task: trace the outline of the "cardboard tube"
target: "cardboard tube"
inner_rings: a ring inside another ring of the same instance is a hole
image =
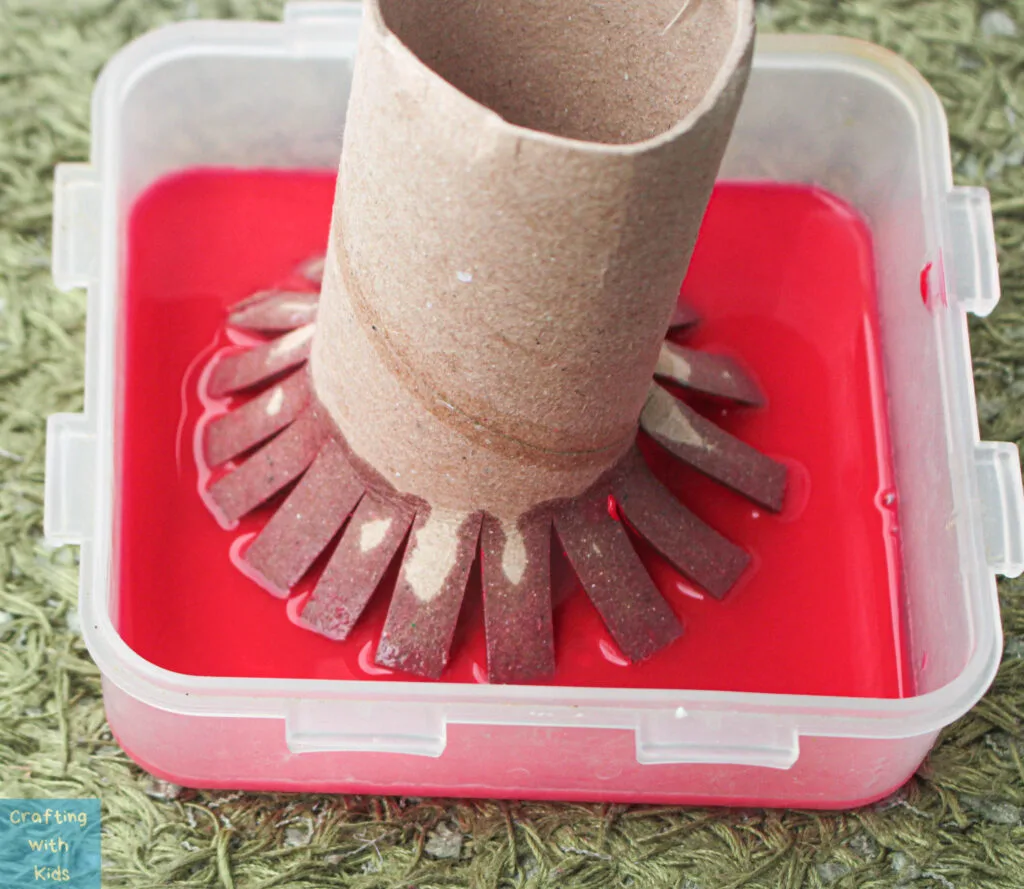
[[[355,453],[399,489],[442,509],[515,518],[542,502],[577,496],[628,452],[749,72],[754,30],[751,0],[453,0],[366,0],[311,361],[315,391]]]

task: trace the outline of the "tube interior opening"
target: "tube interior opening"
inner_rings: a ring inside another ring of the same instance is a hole
[[[740,4],[735,0],[689,0],[681,17],[682,0],[404,0],[378,0],[384,23],[422,62],[462,92],[514,124],[562,137],[609,144],[632,144],[666,132],[694,109],[709,89],[734,40]]]

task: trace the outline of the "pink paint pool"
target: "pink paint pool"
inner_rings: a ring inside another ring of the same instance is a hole
[[[790,464],[791,483],[785,511],[777,517],[645,448],[684,503],[754,555],[754,566],[724,603],[702,595],[648,550],[643,553],[663,592],[686,626],[685,637],[644,664],[628,665],[580,587],[574,585],[556,612],[558,671],[552,685],[696,689],[887,698],[903,696],[907,674],[901,637],[899,534],[879,346],[872,245],[868,228],[845,204],[818,190],[791,186],[722,184],[713,198],[684,293],[704,318],[686,341],[742,359],[760,381],[770,403],[765,410],[723,409],[712,403],[692,402],[750,443]],[[147,660],[175,672],[212,676],[411,680],[372,663],[389,596],[380,595],[346,643],[326,640],[296,625],[303,589],[284,607],[238,570],[231,556],[266,519],[256,515],[232,533],[218,527],[196,494],[201,468],[194,463],[192,442],[202,410],[195,379],[210,351],[222,345],[224,310],[251,290],[278,284],[309,286],[281,279],[302,259],[325,248],[334,177],[316,173],[193,171],[159,182],[139,198],[130,220],[123,353],[124,399],[119,427],[119,629],[126,642]],[[478,682],[486,674],[479,586],[473,583],[444,682]]]

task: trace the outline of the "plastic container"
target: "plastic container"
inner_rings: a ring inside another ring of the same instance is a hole
[[[761,37],[752,81],[722,174],[730,177],[820,184],[861,210],[875,233],[883,355],[901,513],[906,621],[916,696],[895,700],[684,691],[215,678],[178,675],[148,664],[126,645],[115,628],[118,592],[112,578],[117,344],[127,210],[143,189],[165,174],[195,166],[335,168],[360,13],[354,4],[308,3],[289,6],[283,23],[189,23],[158,30],[126,48],[106,67],[94,94],[92,163],[57,170],[53,270],[58,287],[88,287],[85,413],[51,417],[48,433],[45,530],[51,542],[81,544],[81,621],[86,642],[102,673],[108,721],[126,751],[149,771],[182,784],[209,787],[818,807],[844,807],[875,800],[901,785],[921,763],[939,731],[976,704],[995,676],[1002,648],[995,575],[1024,571],[1024,501],[1016,446],[979,441],[965,313],[989,314],[999,298],[992,219],[986,191],[952,187],[946,123],[938,99],[913,68],[875,46],[834,38]]]

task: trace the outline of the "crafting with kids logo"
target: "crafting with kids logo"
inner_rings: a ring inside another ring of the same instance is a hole
[[[98,799],[0,799],[0,888],[5,889],[25,889],[55,885],[75,889],[100,889],[100,845],[101,841],[100,804]]]

